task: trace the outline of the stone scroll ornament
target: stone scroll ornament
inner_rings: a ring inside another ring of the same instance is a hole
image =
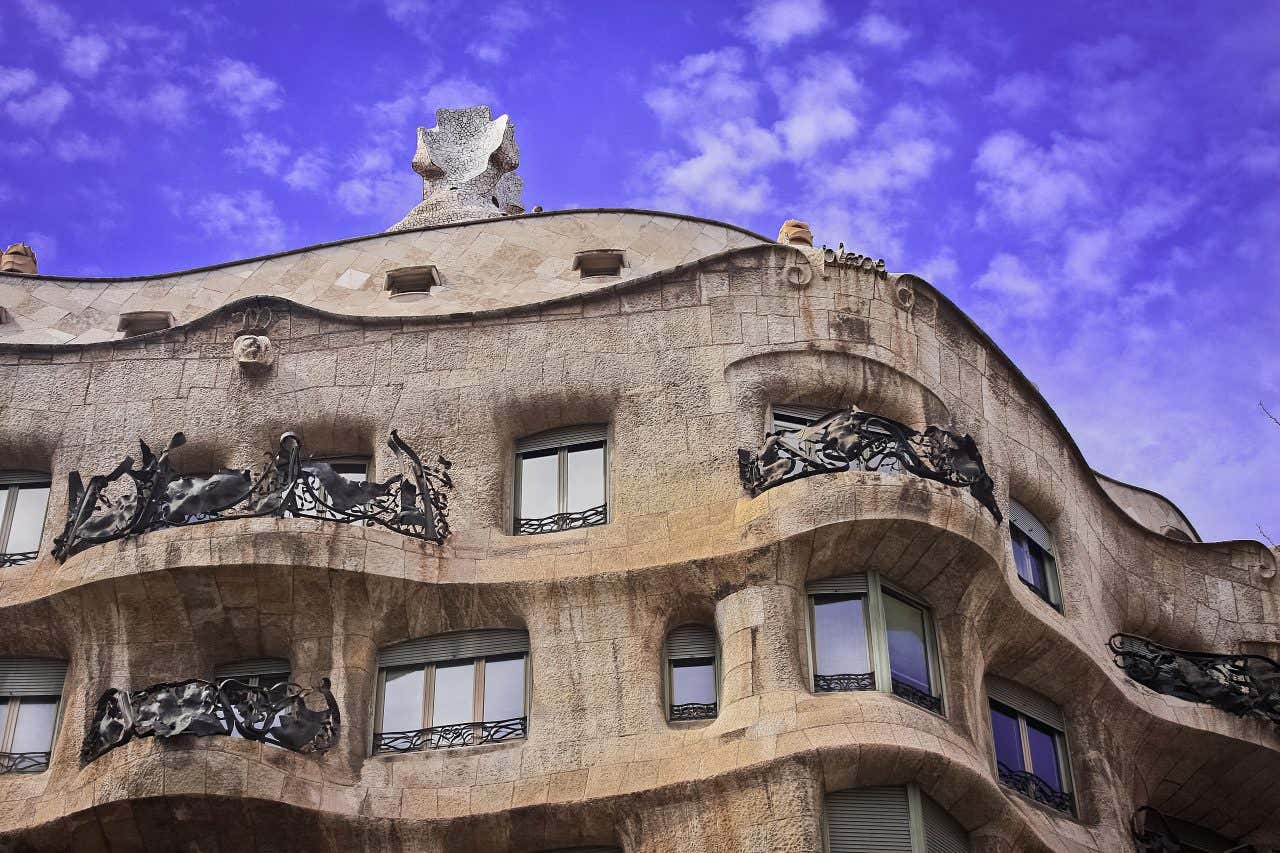
[[[999,522],[1004,519],[994,496],[994,486],[972,437],[929,426],[923,433],[887,418],[851,408],[830,413],[806,427],[769,432],[759,452],[739,449],[739,471],[742,484],[753,497],[773,487],[809,476],[853,470],[906,471],[914,475],[968,490]]]
[[[268,743],[302,753],[326,752],[338,742],[341,716],[327,678],[312,690],[288,681],[271,686],[253,686],[231,678],[217,682],[192,679],[153,685],[135,692],[110,688],[100,698],[82,744],[81,759],[85,764],[137,737],[155,737],[230,735],[235,731],[247,739]]]
[[[405,470],[382,483],[349,481],[327,463],[303,458],[300,439],[292,432],[282,435],[278,452],[268,455],[260,473],[249,470],[227,470],[207,476],[184,476],[171,468],[170,455],[185,443],[184,433],[177,433],[158,455],[141,441],[141,466],[128,456],[108,475],[95,475],[85,484],[77,471],[69,475],[67,519],[62,533],[55,539],[54,556],[61,561],[94,545],[167,528],[249,517],[304,517],[369,526],[378,525],[411,537],[441,544],[449,534],[446,488],[451,488],[450,463],[441,456],[435,465],[426,465],[393,429],[388,444]]]
[[[1112,636],[1108,643],[1116,664],[1134,681],[1157,692],[1194,702],[1208,704],[1235,715],[1260,717],[1280,727],[1280,663],[1260,655],[1234,655],[1187,651],[1164,646],[1140,636],[1120,633]]]

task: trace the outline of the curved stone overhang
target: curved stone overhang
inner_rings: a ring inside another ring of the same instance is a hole
[[[1106,492],[1131,516],[1149,530],[1171,538],[1199,542],[1204,541],[1183,511],[1169,498],[1148,488],[1124,482],[1095,470],[1095,475]],[[1181,532],[1183,536],[1170,536],[1169,529]]]

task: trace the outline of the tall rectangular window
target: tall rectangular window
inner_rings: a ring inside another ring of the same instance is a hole
[[[14,772],[38,772],[47,769],[60,711],[61,696],[66,670],[66,662],[41,659],[0,659],[0,774]]]
[[[931,654],[930,627],[925,610],[889,592],[883,594],[884,615],[886,626],[888,654],[893,691],[900,694],[910,691],[930,697],[934,695]]]
[[[1009,531],[1016,569],[1019,579],[1050,605],[1061,611],[1061,594],[1056,563],[1053,554],[1053,543],[1047,528],[1025,506],[1011,499],[1010,506]]]
[[[43,475],[14,473],[0,473],[0,566],[15,565],[30,561],[37,556],[42,536],[50,489],[49,478]]]
[[[607,521],[607,441],[603,424],[553,430],[517,442],[515,511],[514,532],[518,534],[536,534],[602,524]]]
[[[1074,803],[1061,713],[1052,703],[1037,694],[1012,682],[988,676],[987,685],[992,736],[999,781],[1003,785],[1052,808],[1074,814]]]
[[[819,691],[874,689],[874,676],[870,662],[865,601],[864,596],[845,594],[817,595],[812,597],[814,636],[815,684]]]
[[[280,684],[289,682],[291,674],[288,660],[281,659],[249,659],[220,665],[214,669],[214,682],[219,683],[229,679],[233,679],[243,684],[268,690]],[[277,714],[267,725],[267,731],[279,724],[281,714]],[[230,737],[240,738],[244,737],[238,727],[232,725]],[[285,687],[272,696],[273,701],[283,699]],[[233,708],[237,723],[244,723],[243,717]],[[277,746],[268,740],[267,745]]]
[[[668,700],[668,718],[672,721],[687,721],[715,718],[718,713],[718,641],[713,627],[706,625],[691,624],[678,627],[668,633],[666,643]]]

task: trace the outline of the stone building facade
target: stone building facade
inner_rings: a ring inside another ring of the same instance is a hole
[[[414,159],[425,180],[471,180],[458,222],[438,188],[423,190],[429,224],[182,273],[122,280],[0,273],[0,458],[5,564],[0,581],[0,850],[423,851],[1073,851],[1269,849],[1280,840],[1280,613],[1275,555],[1257,541],[1205,543],[1169,500],[1094,473],[1046,401],[989,338],[933,285],[859,255],[809,246],[806,228],[786,227],[780,242],[722,223],[636,209],[520,213],[512,127],[491,131],[474,114],[448,123],[488,138]]]

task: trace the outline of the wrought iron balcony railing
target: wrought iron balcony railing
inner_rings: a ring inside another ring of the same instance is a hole
[[[51,752],[45,751],[43,752],[0,752],[0,774],[32,772],[40,772],[48,768]]]
[[[401,753],[477,745],[527,737],[527,717],[518,717],[504,720],[454,724],[437,726],[416,730],[374,733],[373,753]]]
[[[35,559],[38,555],[38,551],[21,552],[0,553],[0,568],[15,566],[29,562]]]
[[[604,524],[607,520],[607,503],[581,511],[561,513],[537,519],[516,518],[515,523],[515,534],[520,535],[532,535],[580,528]]]
[[[1014,770],[1002,763],[998,763],[999,780],[1001,784],[1040,803],[1068,814],[1074,814],[1074,798],[1070,792],[1060,791],[1032,772]]]
[[[882,471],[901,471],[956,487],[964,487],[1000,521],[1004,518],[994,498],[994,486],[971,435],[960,435],[931,425],[922,433],[893,420],[854,409],[833,411],[806,427],[769,432],[759,452],[739,449],[739,471],[742,484],[753,497],[777,485],[815,475],[853,470]]]
[[[388,444],[407,473],[396,474],[382,483],[348,481],[328,463],[304,458],[299,438],[293,432],[282,435],[278,452],[268,455],[261,472],[228,470],[205,477],[186,477],[170,468],[170,454],[185,443],[184,433],[177,433],[159,455],[140,441],[142,465],[136,468],[132,457],[125,458],[110,474],[92,476],[85,485],[78,471],[69,474],[68,513],[64,530],[55,540],[54,555],[60,560],[98,544],[161,529],[240,518],[295,516],[366,525],[379,525],[410,537],[441,543],[448,536],[447,495],[441,490],[452,486],[448,471],[451,464],[441,456],[435,466],[426,465],[393,429]]]
[[[100,698],[81,748],[81,760],[87,763],[136,737],[158,736],[166,738],[184,734],[200,736],[231,735],[233,731],[247,739],[268,743],[302,753],[325,752],[337,743],[341,716],[327,678],[312,690],[287,681],[269,687],[249,685],[232,678],[216,682],[192,679],[154,685],[135,692],[110,688]]]
[[[1133,680],[1157,692],[1194,702],[1205,703],[1239,716],[1258,716],[1280,726],[1280,663],[1260,655],[1232,655],[1187,651],[1164,646],[1140,636],[1120,633],[1111,637],[1108,643],[1116,664]]]
[[[709,703],[684,703],[671,705],[669,719],[673,721],[687,721],[713,719],[717,716],[718,706],[716,702]]]
[[[941,714],[943,706],[942,699],[929,693],[897,679],[893,679],[891,685],[893,694],[934,713]]]
[[[1143,806],[1136,810],[1130,821],[1131,833],[1139,853],[1194,853],[1203,849],[1198,846],[1190,846],[1183,842],[1164,815],[1151,806]],[[1222,853],[1268,853],[1252,844],[1244,844],[1225,849]]]
[[[833,674],[826,675],[818,674],[814,675],[814,684],[815,692],[840,692],[870,690],[875,690],[875,676],[873,671],[869,673],[855,673]]]

